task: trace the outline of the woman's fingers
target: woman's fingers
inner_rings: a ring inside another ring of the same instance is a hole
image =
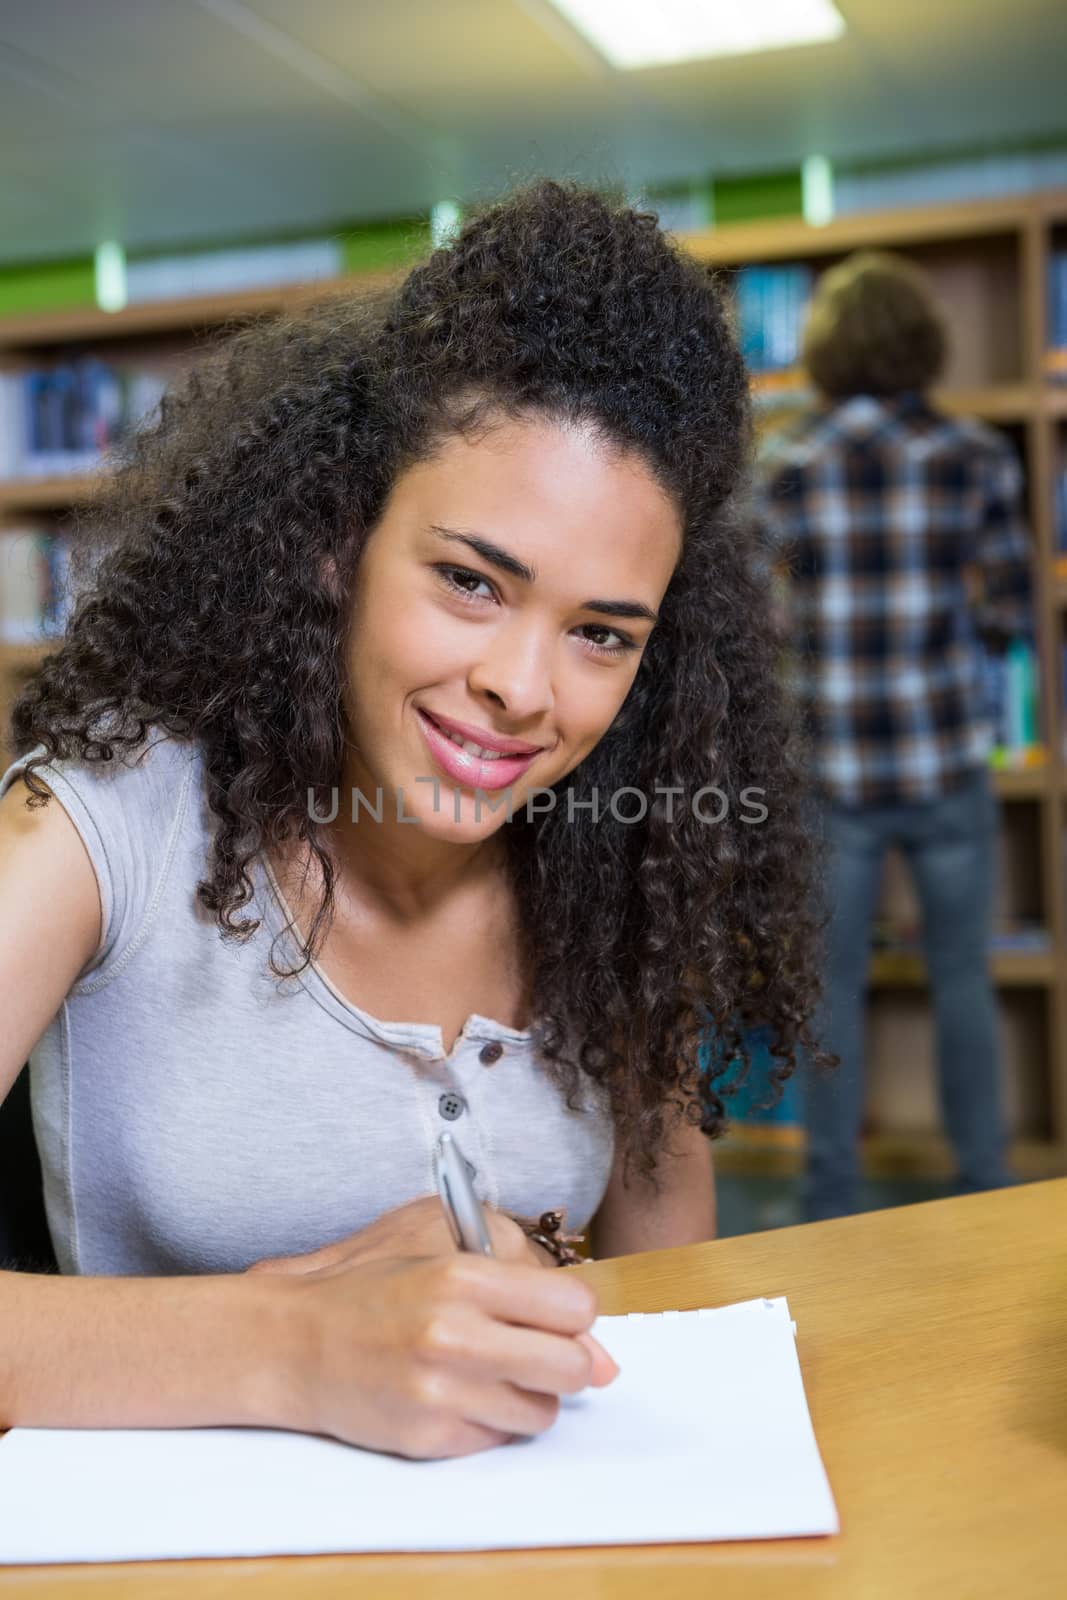
[[[526,1234],[517,1222],[505,1213],[486,1210],[487,1225],[495,1256],[498,1260],[519,1262],[533,1259]]]
[[[284,1392],[296,1398],[283,1424],[418,1458],[436,1458],[468,1453],[545,1431],[556,1420],[562,1396],[611,1382],[619,1370],[590,1333],[598,1312],[595,1291],[576,1274],[548,1272],[529,1262],[512,1262],[456,1251],[449,1257],[394,1257],[343,1263],[304,1278],[307,1311],[295,1320],[314,1336],[296,1342],[296,1380]]]
[[[589,1386],[604,1387],[618,1375],[619,1367],[596,1340],[588,1334],[573,1335],[553,1333],[487,1317],[469,1305],[437,1320],[427,1340],[426,1357],[468,1380],[489,1380],[509,1384],[528,1392],[553,1397],[578,1393]]]
[[[447,1286],[459,1299],[470,1298],[488,1315],[503,1322],[560,1334],[576,1335],[588,1333],[597,1316],[598,1302],[592,1286],[575,1272],[554,1270],[546,1272],[532,1266],[528,1259],[514,1262],[490,1259],[470,1253],[456,1252],[452,1257],[438,1264],[438,1270],[445,1275]]]
[[[621,1369],[619,1365],[605,1348],[589,1334],[576,1335],[576,1342],[589,1350],[592,1361],[592,1365],[588,1382],[592,1387],[604,1387],[611,1383],[618,1375]]]
[[[467,1422],[476,1424],[507,1436],[530,1437],[544,1432],[553,1425],[559,1415],[560,1401],[556,1395],[532,1392],[507,1383],[495,1383],[490,1385],[474,1385],[462,1398],[463,1415]]]

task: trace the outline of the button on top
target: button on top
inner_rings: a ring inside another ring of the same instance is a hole
[[[494,1041],[485,1044],[479,1052],[479,1059],[483,1064],[490,1065],[499,1060],[503,1053],[503,1047],[501,1043]]]
[[[446,1092],[440,1096],[438,1106],[440,1115],[446,1120],[453,1121],[460,1117],[466,1109],[466,1103],[463,1097],[453,1092]]]

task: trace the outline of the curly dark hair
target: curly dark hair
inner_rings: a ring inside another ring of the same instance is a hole
[[[11,718],[17,750],[46,747],[26,768],[27,787],[47,802],[34,768],[56,757],[105,762],[159,730],[202,747],[209,804],[218,823],[198,898],[227,938],[250,938],[260,922],[233,918],[255,893],[248,869],[261,850],[296,837],[316,858],[324,886],[298,972],[319,950],[334,911],[334,869],[324,829],[310,813],[340,780],[346,735],[342,648],[360,554],[397,476],[445,440],[499,418],[538,417],[591,424],[604,442],[639,456],[674,500],[685,532],[682,552],[629,697],[604,738],[565,781],[579,802],[597,791],[720,788],[731,811],[714,827],[665,795],[634,825],[578,807],[504,821],[511,880],[524,912],[527,970],[542,1059],[573,1108],[585,1074],[606,1087],[625,1154],[652,1177],[671,1114],[717,1135],[725,1123],[721,1076],[749,1067],[745,1036],[756,1022],[770,1028],[773,1082],[784,1081],[804,1048],[817,986],[806,837],[790,717],[778,679],[766,578],[746,522],[732,506],[751,448],[747,377],[714,281],[659,230],[656,219],[583,187],[541,180],[484,209],[394,289],[332,301],[306,315],[241,330],[163,403],[158,421],[135,437],[78,555],[84,587],[62,643],[21,693]],[[756,826],[737,800],[746,787],[761,791],[768,820]],[[700,1055],[711,1029],[716,1037],[710,1065]]]
[[[907,258],[888,252],[868,251],[850,256],[822,276],[817,284],[803,338],[803,362],[816,386],[827,396],[840,400],[858,394],[888,396],[925,389],[937,380],[945,361],[947,341],[945,327],[925,274]]]

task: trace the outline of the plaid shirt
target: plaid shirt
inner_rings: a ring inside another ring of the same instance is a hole
[[[800,698],[808,721],[818,782],[832,800],[867,806],[934,799],[987,761],[993,734],[983,707],[979,636],[1030,635],[1029,543],[1021,512],[1022,477],[1013,448],[1003,436],[978,423],[944,418],[914,393],[887,400],[863,395],[816,409],[768,445],[757,473],[754,508],[777,558],[788,565],[787,601]]]

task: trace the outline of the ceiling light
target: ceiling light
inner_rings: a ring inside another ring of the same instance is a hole
[[[802,188],[802,210],[805,221],[811,226],[824,226],[832,220],[834,212],[833,183],[833,172],[831,163],[825,156],[811,155],[804,159],[801,170]]]
[[[616,68],[629,69],[674,64],[685,61],[836,40],[845,30],[845,22],[831,0],[550,0],[557,10]]]
[[[95,297],[100,308],[108,312],[115,312],[123,309],[127,303],[127,280],[125,251],[119,242],[107,241],[98,245],[94,253],[94,277]]]
[[[462,225],[462,215],[460,207],[454,200],[446,199],[434,203],[431,212],[431,245],[435,249],[450,245],[454,240]]]

